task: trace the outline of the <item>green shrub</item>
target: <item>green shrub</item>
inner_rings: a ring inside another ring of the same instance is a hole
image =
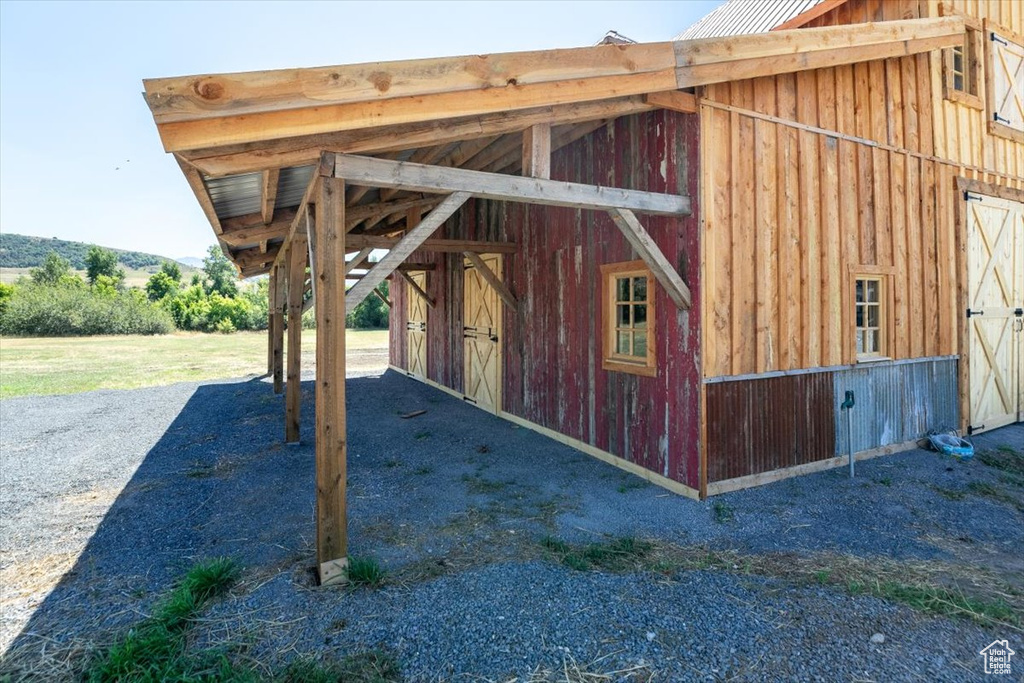
[[[165,334],[173,331],[173,319],[164,311],[147,301],[144,295],[137,291],[117,291],[107,287],[88,288],[83,286],[48,286],[29,284],[16,288],[0,315],[0,333],[23,336],[78,336],[108,334]]]

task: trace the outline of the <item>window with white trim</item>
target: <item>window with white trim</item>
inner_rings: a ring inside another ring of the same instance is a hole
[[[854,303],[855,307],[855,325],[856,353],[858,360],[867,360],[888,357],[888,334],[885,278],[881,276],[857,276],[854,283],[855,291]]]

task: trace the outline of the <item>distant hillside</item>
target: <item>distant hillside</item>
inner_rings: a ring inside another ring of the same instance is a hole
[[[22,268],[39,267],[50,251],[55,251],[71,262],[73,268],[77,270],[86,269],[85,258],[91,244],[80,242],[7,233],[1,233],[0,238],[0,268]],[[118,254],[118,258],[121,264],[130,269],[141,269],[149,267],[158,267],[163,261],[171,259],[148,253],[115,249],[110,249]]]
[[[187,256],[174,259],[178,262],[185,265],[196,268],[202,268],[204,264],[202,258]]]

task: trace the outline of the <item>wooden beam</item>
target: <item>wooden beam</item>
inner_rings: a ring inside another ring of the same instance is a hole
[[[258,247],[243,249],[232,253],[231,259],[240,269],[245,270],[260,266],[268,266],[274,263],[277,258],[282,246],[281,244],[272,244],[268,246],[266,253],[262,253]]]
[[[185,161],[179,156],[175,154],[175,158],[206,217],[216,234],[220,235],[222,231],[221,223],[200,171]]]
[[[815,19],[829,12],[848,1],[849,0],[821,0],[818,4],[801,13],[789,20],[775,27],[772,31],[787,30],[798,28]]]
[[[678,308],[687,309],[691,308],[691,293],[687,286],[633,213],[627,210],[618,209],[609,212],[613,220],[633,248],[649,267],[654,277],[664,288]]]
[[[360,265],[369,255],[373,251],[373,247],[364,247],[349,261],[345,264],[345,274],[347,275],[360,266]]]
[[[435,308],[435,302],[412,278],[407,272],[399,270],[399,275],[405,280],[407,284],[414,293],[421,297],[430,308]],[[377,290],[375,286],[371,291],[377,292]]]
[[[273,307],[271,313],[272,325],[271,334],[273,350],[273,359],[272,372],[274,394],[280,394],[283,390],[284,329],[284,309],[286,305],[285,293],[286,289],[287,269],[283,266],[273,266],[271,271],[273,275],[271,283],[272,289]]]
[[[639,95],[598,101],[514,111],[504,111],[484,116],[449,119],[393,126],[279,139],[189,151],[182,154],[193,165],[213,177],[262,171],[269,166],[284,167],[307,165],[318,162],[322,150],[349,153],[368,153],[381,154],[445,142],[465,141],[470,145],[464,150],[456,150],[437,164],[444,166],[461,166],[466,158],[478,153],[476,138],[490,139],[503,134],[514,133],[537,123],[569,123],[614,118],[655,109]],[[349,204],[356,203],[365,192],[365,188],[356,187],[348,200]]]
[[[491,286],[506,305],[514,311],[518,311],[518,302],[514,296],[501,279],[499,279],[478,254],[467,250],[464,255],[473,265],[478,271],[487,283]]]
[[[390,301],[378,288],[374,288],[371,292],[375,295],[386,305],[391,309],[392,305]]]
[[[307,240],[304,233],[298,232],[289,246],[287,299],[288,319],[288,338],[285,431],[285,441],[289,444],[297,444],[300,440],[301,395],[301,348],[303,295],[305,290],[306,274],[306,267],[308,259]]]
[[[698,104],[696,96],[694,94],[677,90],[671,91],[645,94],[644,98],[647,103],[652,105],[661,109],[666,109],[682,113],[692,114],[698,112]]]
[[[229,218],[222,221],[223,231],[220,235],[220,240],[228,246],[235,249],[248,246],[257,245],[261,242],[283,239],[287,233],[297,213],[294,208],[278,210],[275,215],[275,219],[269,226],[263,223],[262,214],[250,214]]]
[[[261,201],[261,212],[263,223],[267,225],[271,224],[273,220],[278,189],[280,170],[275,168],[263,170],[262,178]]]
[[[546,179],[550,178],[552,149],[551,142],[551,124],[546,123],[533,125],[522,132],[522,175],[527,176]]]
[[[368,275],[353,287],[346,296],[346,306],[352,308],[360,302],[381,282],[385,279],[442,224],[470,198],[469,192],[455,192],[448,197],[419,224],[413,229],[378,262]],[[396,162],[383,162],[391,164]]]
[[[315,392],[316,425],[317,559],[321,585],[347,583],[347,512],[346,508],[347,462],[345,385],[345,281],[343,269],[345,253],[345,232],[344,181],[325,176],[320,183],[315,218],[315,265],[317,297],[316,376]]]
[[[797,29],[739,36],[681,41],[675,44],[677,67],[677,88],[681,88],[823,68],[910,55],[962,44],[964,31],[963,19],[958,17],[944,17]]]
[[[335,176],[360,183],[428,192],[457,192],[491,199],[590,209],[627,209],[647,213],[671,215],[690,215],[690,201],[688,197],[533,178],[513,177],[467,170],[413,164],[349,155],[336,155]]]
[[[347,208],[346,231],[350,231],[364,221],[382,217],[395,213],[407,211],[418,208],[423,208],[435,205],[444,198],[435,195],[425,197],[420,194],[411,196],[386,202],[380,202],[351,207]]]
[[[447,93],[467,95],[473,91],[510,91],[568,80],[591,80],[602,77],[644,75],[673,66],[672,42],[577,48],[485,55],[411,60],[311,68],[149,79],[144,80],[145,98],[157,122],[200,120],[232,116],[374,101],[378,102]]]
[[[478,253],[505,253],[509,254],[518,252],[518,245],[514,242],[497,242],[462,240],[436,239],[427,239],[417,248],[423,251],[457,253],[471,251]],[[357,234],[349,234],[346,238],[346,242],[349,247],[358,248],[393,249],[400,243],[400,239],[386,237]]]

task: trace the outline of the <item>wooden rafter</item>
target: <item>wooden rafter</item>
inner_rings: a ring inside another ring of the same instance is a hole
[[[264,225],[262,213],[245,215],[222,220],[222,232],[219,239],[231,248],[238,248],[258,244],[263,241],[281,239],[285,235],[296,216],[296,210],[292,208],[278,210],[275,215],[275,220],[268,225]]]
[[[371,292],[375,295],[386,305],[387,305],[390,309],[392,305],[390,301],[378,288],[374,288]]]
[[[264,170],[262,175],[261,192],[261,214],[264,225],[270,225],[273,220],[278,189],[280,170],[276,168]]]
[[[274,263],[278,256],[282,251],[281,244],[270,244],[264,254],[258,247],[240,250],[232,254],[232,259],[237,266],[243,271],[250,270],[254,268],[267,268]]]
[[[385,187],[396,187],[425,192],[447,192],[466,193],[484,198],[578,208],[607,210],[617,208],[664,215],[690,215],[690,201],[688,197],[533,178],[525,178],[459,169],[420,165],[347,155],[336,155],[335,176]],[[441,207],[430,213],[431,218]]]
[[[345,264],[345,274],[347,275],[357,268],[359,268],[363,262],[370,254],[373,250],[373,247],[364,247],[350,260]],[[346,246],[350,246],[347,243]]]
[[[698,109],[698,104],[696,96],[694,94],[677,90],[667,92],[651,93],[644,96],[645,101],[653,106],[660,108],[688,114],[697,113]]]
[[[182,159],[178,154],[175,158],[206,217],[217,235],[222,234],[222,226],[201,173],[194,167]]]
[[[423,251],[458,253],[469,251],[477,253],[514,253],[519,249],[515,242],[474,241],[460,240],[434,239],[427,239],[418,246],[418,250]],[[400,239],[353,234],[349,234],[346,238],[346,246],[353,248],[360,248],[369,247],[379,249],[393,249],[400,243]]]

